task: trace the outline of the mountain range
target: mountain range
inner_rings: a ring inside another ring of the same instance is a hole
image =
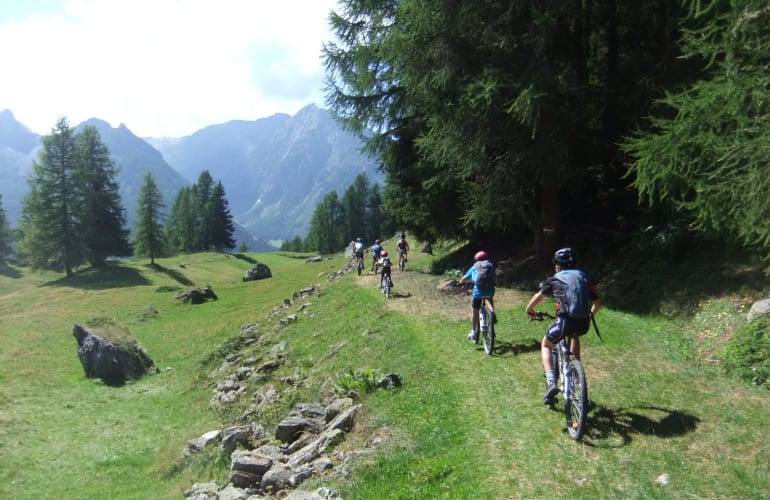
[[[272,249],[268,243],[289,239],[297,235],[306,236],[313,211],[326,194],[334,190],[341,195],[361,172],[372,182],[382,183],[383,178],[374,161],[360,152],[361,144],[357,137],[343,130],[328,111],[310,104],[293,116],[281,113],[252,121],[236,120],[206,127],[188,136],[180,138],[139,138],[123,124],[115,128],[103,120],[92,118],[74,127],[77,131],[88,124],[95,127],[119,168],[117,180],[130,227],[133,227],[139,191],[146,171],[152,172],[168,212],[180,188],[196,182],[202,170],[208,170],[214,180],[222,182],[236,226],[236,239],[253,251]],[[0,111],[0,196],[11,225],[15,225],[21,213],[22,200],[28,189],[26,180],[39,153],[41,137],[16,120],[10,110]]]

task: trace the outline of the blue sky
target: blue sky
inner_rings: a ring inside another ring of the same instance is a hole
[[[308,103],[323,105],[323,63],[320,57],[321,43],[332,40],[327,21],[329,11],[338,7],[334,0],[0,0],[0,110],[11,109],[16,119],[37,133],[48,134],[60,116],[66,116],[73,126],[90,118],[100,118],[117,127],[121,122],[139,136],[176,137],[188,135],[203,127],[236,119],[253,120],[281,112],[293,114]]]

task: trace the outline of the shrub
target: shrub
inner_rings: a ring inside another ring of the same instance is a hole
[[[726,344],[723,355],[725,368],[727,372],[749,383],[770,388],[770,317],[766,316],[741,326],[737,329],[733,338]]]

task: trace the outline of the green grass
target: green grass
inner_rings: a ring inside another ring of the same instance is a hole
[[[378,290],[375,277],[348,274],[329,284],[325,275],[344,266],[343,257],[310,265],[287,254],[251,255],[271,268],[274,278],[245,284],[240,279],[252,261],[209,253],[159,260],[155,268],[142,261],[121,262],[105,270],[88,270],[67,281],[56,275],[26,271],[0,279],[0,498],[177,498],[194,482],[226,479],[227,460],[186,464],[180,457],[187,440],[229,423],[241,407],[217,415],[208,409],[212,374],[227,350],[241,345],[236,339],[243,324],[260,323],[260,341],[245,349],[260,354],[285,341],[288,362],[263,383],[279,388],[283,399],[258,415],[268,428],[282,418],[294,401],[313,401],[356,373],[398,373],[405,381],[400,389],[360,391],[364,407],[356,429],[338,448],[358,450],[373,440],[382,442],[375,453],[354,460],[350,479],[317,478],[302,488],[330,485],[347,498],[763,498],[770,490],[769,393],[724,377],[715,366],[695,362],[692,353],[702,349],[698,334],[723,327],[724,309],[711,304],[689,324],[603,309],[598,318],[604,342],[592,334],[584,338],[583,349],[591,399],[596,402],[584,443],[573,442],[565,432],[563,413],[546,411],[541,402],[544,385],[538,343],[547,324],[527,322],[523,309],[529,293],[498,289],[498,346],[494,357],[467,341],[469,298],[437,290],[441,277],[418,272],[431,267],[430,257],[413,252],[405,274],[394,270],[395,298],[387,302]],[[84,379],[71,326],[95,318],[107,318],[125,326],[162,371],[117,389]],[[308,303],[296,323],[281,327],[272,311],[294,292],[314,283],[320,292],[291,306],[285,315]],[[166,289],[211,285],[220,300],[196,306],[178,304]],[[286,387],[280,378],[298,374],[304,383]],[[671,477],[667,487],[654,482],[664,472]],[[148,315],[148,305],[160,312]]]

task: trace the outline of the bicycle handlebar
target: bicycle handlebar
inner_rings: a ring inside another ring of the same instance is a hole
[[[555,316],[551,315],[551,314],[544,311],[535,311],[535,312],[534,316],[530,316],[530,321],[542,321],[546,319],[555,319]]]

